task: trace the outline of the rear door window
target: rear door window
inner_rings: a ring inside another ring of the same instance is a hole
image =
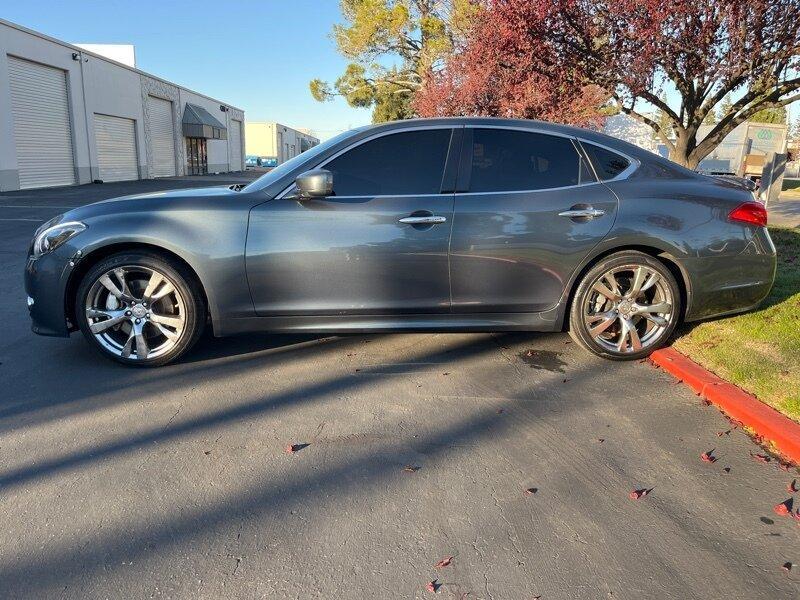
[[[496,192],[537,190],[573,186],[586,181],[587,171],[580,156],[569,138],[515,130],[474,128],[473,133],[471,167],[469,192]]]
[[[335,196],[415,195],[440,193],[452,129],[437,129],[417,130],[385,135],[359,145],[327,163],[323,168],[332,172]]]

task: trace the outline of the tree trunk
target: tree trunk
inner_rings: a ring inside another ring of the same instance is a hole
[[[696,147],[696,130],[687,130],[679,133],[675,141],[674,147],[671,151],[669,157],[673,161],[691,170],[695,170],[699,164],[700,159],[695,151]]]

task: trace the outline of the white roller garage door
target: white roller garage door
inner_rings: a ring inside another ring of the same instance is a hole
[[[154,177],[167,177],[176,175],[175,165],[174,126],[172,101],[150,96],[148,96],[148,115],[151,147],[153,160],[152,173]]]
[[[66,77],[66,73],[62,70],[9,56],[8,60],[14,133],[20,185],[20,189],[66,185],[76,183]]]
[[[231,170],[236,171],[242,171],[242,122],[237,120],[231,120],[231,129],[229,139],[229,143],[231,147]]]
[[[95,138],[98,156],[99,178],[105,182],[134,180],[138,178],[138,163],[137,158],[134,120],[105,115],[95,114],[94,119]]]

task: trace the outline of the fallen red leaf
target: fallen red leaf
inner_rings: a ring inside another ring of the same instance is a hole
[[[700,455],[702,460],[709,463],[713,463],[717,461],[717,458],[713,456],[713,449]]]
[[[434,568],[439,569],[449,566],[454,558],[453,556],[449,556],[444,558],[437,562],[434,566]]]
[[[534,494],[537,493],[538,489],[539,488],[531,487],[533,488],[528,488],[523,491],[524,495],[529,496]]]
[[[441,584],[437,583],[437,580],[429,581],[425,588],[428,592],[432,593],[436,593]]]
[[[790,465],[784,462],[779,462],[779,468],[784,471],[789,472],[790,468]]]
[[[785,571],[788,572],[792,569],[793,563],[791,562],[787,562],[783,564],[781,568]]]
[[[711,404],[711,402],[710,401],[706,399],[702,399],[701,401],[704,406],[710,406]]]
[[[789,493],[795,493],[799,491],[799,489],[797,486],[797,481],[795,478],[791,483],[787,485],[787,490],[788,488]]]
[[[788,516],[792,514],[791,506],[793,500],[789,499],[785,501],[774,506],[773,509],[775,513],[781,516]]]
[[[758,462],[764,463],[768,463],[771,461],[770,457],[763,454],[755,454],[751,452],[750,454],[752,458]]]
[[[634,500],[638,500],[648,495],[653,489],[641,488],[643,489],[634,490],[630,492],[629,497]]]
[[[288,453],[293,454],[301,450],[309,445],[308,443],[299,443],[297,444],[290,444],[285,448],[285,452]]]

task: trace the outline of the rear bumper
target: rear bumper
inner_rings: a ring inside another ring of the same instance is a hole
[[[712,256],[684,259],[680,261],[681,266],[688,275],[690,283],[685,320],[692,321],[742,312],[755,308],[768,296],[774,282],[777,262],[775,248],[765,228],[756,233],[742,252],[735,256]]]

